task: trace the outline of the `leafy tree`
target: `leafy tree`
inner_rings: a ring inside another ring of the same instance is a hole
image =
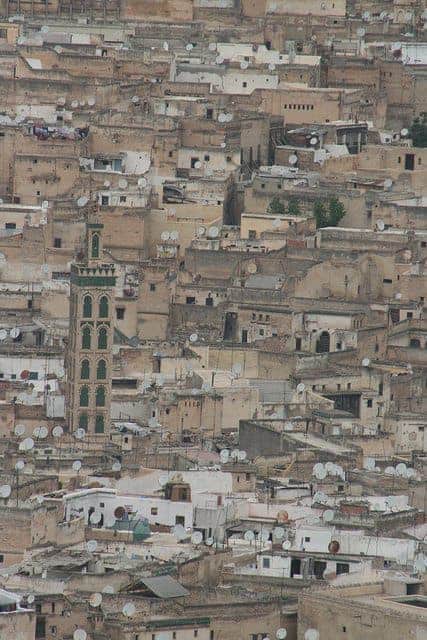
[[[301,215],[301,211],[299,203],[296,197],[291,197],[288,203],[287,214],[291,216],[299,216]]]
[[[285,207],[283,203],[277,195],[275,196],[274,196],[269,205],[267,210],[269,214],[278,215],[284,215],[285,213]]]
[[[415,118],[413,122],[410,130],[410,134],[413,142],[413,146],[421,148],[427,147],[427,112],[423,112],[420,117]]]
[[[344,206],[340,200],[334,196],[329,200],[329,217],[328,226],[337,226],[346,213]]]
[[[316,228],[320,228],[328,226],[328,216],[326,208],[324,204],[321,200],[316,200],[314,204],[313,213],[316,220]]]

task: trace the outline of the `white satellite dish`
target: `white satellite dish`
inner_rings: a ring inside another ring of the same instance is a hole
[[[92,96],[88,98],[88,102],[87,100],[89,106],[94,106],[96,103],[96,98]]]
[[[185,48],[186,48],[187,51],[191,51],[194,47],[194,46],[192,43],[188,43]]]
[[[226,114],[222,112],[218,114],[218,121],[222,123],[226,122]]]
[[[168,42],[164,41],[162,46],[163,48],[163,50],[167,51],[169,50],[169,46]]]
[[[200,227],[199,227],[197,231],[197,235],[200,237],[204,236],[206,232],[206,228],[202,226]]]
[[[194,168],[199,169],[203,166],[202,165],[201,161],[196,161],[194,165]]]
[[[402,293],[398,292],[395,295],[395,299],[398,300],[402,299]]]
[[[328,509],[324,511],[323,516],[323,520],[326,522],[331,522],[334,518],[334,512],[335,511]]]
[[[407,137],[409,133],[409,130],[406,128],[402,128],[400,133],[401,137]]]
[[[288,160],[289,164],[293,165],[297,164],[298,160],[298,159],[297,155],[293,154],[291,155],[290,155]]]
[[[78,198],[77,202],[77,206],[80,208],[85,207],[89,200],[86,196],[82,196]]]
[[[233,374],[238,375],[240,375],[242,372],[242,367],[241,363],[237,362],[238,363],[233,364],[232,369]]]
[[[139,178],[137,183],[138,185],[138,187],[143,188],[147,185],[147,179],[143,177],[142,177],[140,178]]]
[[[255,540],[255,535],[253,531],[251,530],[247,530],[244,535],[244,539],[248,542],[251,542]]]
[[[56,438],[58,438],[62,436],[63,434],[63,428],[59,425],[58,425],[54,427],[52,431],[52,435]]]
[[[283,539],[285,535],[285,529],[282,527],[275,527],[273,530],[273,538],[279,540]]]
[[[392,466],[387,466],[384,471],[385,475],[393,476],[396,475],[396,469]]]
[[[79,106],[79,102],[76,100],[72,100],[71,105],[72,108],[75,109]]]
[[[25,451],[29,451],[33,449],[34,445],[34,441],[32,438],[28,437],[29,438],[26,438],[21,442],[19,446],[19,450]]]
[[[260,537],[261,541],[266,542],[269,540],[269,531],[264,530],[263,529],[259,535],[259,539]]]
[[[26,429],[25,425],[19,424],[15,426],[14,432],[16,436],[21,436],[25,434],[26,430]]]
[[[4,341],[7,338],[8,334],[7,330],[3,329],[1,329],[0,332],[0,341]]]
[[[405,463],[398,463],[396,467],[396,471],[397,475],[404,477],[406,474],[407,468]]]
[[[15,470],[18,472],[24,469],[25,465],[25,464],[24,460],[18,460],[15,464]]]
[[[360,38],[364,37],[366,33],[366,30],[362,27],[361,27],[357,29],[357,36]]]
[[[89,600],[90,606],[95,607],[93,608],[98,607],[101,605],[102,601],[102,594],[100,593],[96,593],[92,594]]]
[[[37,426],[33,431],[33,436],[36,438],[41,439],[45,439],[48,435],[48,429],[44,426]]]
[[[426,565],[426,559],[424,555],[418,555],[415,559],[414,566],[418,573],[419,572],[424,572]]]
[[[211,238],[217,238],[219,234],[219,230],[218,227],[214,226],[213,226],[209,228],[208,232],[208,236]]]
[[[56,45],[54,48],[55,51],[58,55],[62,53],[63,49],[60,45]]]
[[[220,453],[220,458],[221,462],[225,464],[226,463],[228,462],[230,455],[230,453],[228,449],[222,449]]]
[[[8,498],[11,494],[11,489],[10,485],[6,484],[1,486],[0,487],[0,497],[4,498]]]
[[[313,628],[311,628],[306,631],[304,636],[304,640],[319,640],[320,636],[319,632],[315,629]]]
[[[102,593],[107,594],[114,594],[115,591],[113,586],[111,585],[107,585],[103,588]]]
[[[183,525],[178,524],[173,527],[172,532],[175,537],[178,541],[182,540],[188,537],[187,534],[186,530]]]
[[[247,69],[249,65],[248,61],[243,60],[243,61],[240,62],[240,68],[243,70]]]
[[[104,187],[108,188],[112,185],[111,184],[109,180],[105,180],[103,184]]]
[[[92,539],[92,540],[87,541],[86,546],[87,551],[91,553],[95,552],[97,548],[98,544],[97,541]]]
[[[135,95],[134,95],[131,100],[133,104],[137,104],[141,101],[140,100],[139,96]]]
[[[158,425],[158,421],[156,417],[150,417],[148,421],[148,426],[153,429],[157,427]]]
[[[191,537],[191,542],[196,545],[200,544],[202,542],[203,538],[203,536],[201,532],[199,531],[194,531]]]
[[[376,463],[375,459],[371,457],[367,457],[364,463],[364,468],[367,470],[373,471],[375,469]]]
[[[323,493],[321,492],[316,492],[313,497],[313,502],[316,503],[321,503],[323,500]]]
[[[191,343],[194,343],[198,341],[198,334],[196,333],[194,333],[190,335],[189,339]]]
[[[174,241],[177,241],[179,238],[179,232],[175,230],[174,230],[170,232],[170,239]]]
[[[86,435],[86,431],[82,428],[78,428],[73,434],[76,439],[82,440]]]
[[[276,632],[276,636],[277,640],[285,640],[287,636],[287,630],[284,628],[279,628]]]
[[[113,472],[117,472],[121,471],[122,466],[120,462],[117,461],[112,464],[112,470]]]
[[[304,392],[305,390],[305,384],[303,383],[299,383],[296,388],[297,392],[300,393]]]
[[[233,449],[230,455],[233,460],[237,460],[239,455],[239,450],[237,449]]]
[[[273,221],[272,225],[275,229],[276,228],[280,227],[282,223],[280,219],[279,218],[275,218]]]
[[[82,466],[82,464],[80,460],[76,460],[75,462],[74,460],[72,467],[73,471],[78,472],[79,472]]]
[[[369,367],[370,363],[370,359],[366,357],[367,358],[363,358],[362,362],[362,366],[365,367]]]
[[[393,180],[389,178],[388,178],[384,180],[383,186],[385,190],[387,190],[391,188],[393,184]]]
[[[30,604],[34,603],[35,599],[34,595],[32,594],[30,594],[27,598],[27,602]]]
[[[17,327],[13,327],[10,331],[10,336],[14,339],[18,338],[20,336],[21,332],[21,330]]]
[[[383,220],[379,219],[376,224],[378,230],[383,231],[385,228],[385,224]]]
[[[284,550],[288,550],[290,549],[292,545],[291,541],[287,540],[285,540],[282,544],[282,549]]]
[[[324,466],[322,463],[316,463],[313,467],[313,475],[315,475],[320,471],[324,470],[325,467]]]
[[[217,44],[214,42],[210,42],[208,47],[210,51],[216,51],[217,47]]]
[[[73,640],[87,640],[87,634],[85,630],[81,628],[79,628],[75,630],[73,634]]]
[[[242,450],[240,450],[238,454],[238,460],[242,462],[247,459],[247,455],[246,451]]]
[[[41,33],[48,33],[49,31],[49,26],[47,25],[43,25],[40,30]]]
[[[216,57],[215,62],[218,64],[223,64],[224,60],[224,58],[220,55]]]
[[[322,480],[326,478],[327,476],[327,472],[325,468],[321,468],[323,469],[318,469],[315,474],[314,474],[317,479]]]
[[[161,234],[161,239],[162,241],[166,241],[170,239],[170,233],[167,231],[163,231]]]
[[[318,142],[318,141],[317,137],[312,137],[310,140],[310,144],[311,146],[315,146]]]
[[[127,188],[128,184],[127,180],[123,178],[121,178],[118,183],[120,189],[122,189],[122,190]]]
[[[100,523],[102,518],[102,514],[99,512],[95,511],[90,514],[90,522],[93,524],[98,524]]]
[[[365,21],[369,21],[371,16],[370,12],[368,11],[364,11],[362,15],[362,19]]]

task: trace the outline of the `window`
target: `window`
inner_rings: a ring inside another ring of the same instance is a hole
[[[156,284],[152,283],[150,283],[149,288],[150,288],[150,292],[154,292],[156,289]]]
[[[126,203],[127,199],[127,197],[123,195],[121,195],[120,198],[120,203]]]
[[[98,331],[98,349],[107,349],[108,339],[107,333],[107,329],[105,327],[101,327]]]
[[[125,308],[123,307],[120,307],[116,308],[116,319],[119,320],[123,320],[125,316]]]
[[[185,517],[180,515],[176,515],[175,519],[175,523],[176,525],[180,525],[184,526],[185,524]]]
[[[368,399],[367,402],[367,406],[368,408],[372,408],[373,404],[373,400],[372,399]]]
[[[54,613],[55,613],[55,602],[52,602],[51,605],[51,612]]]
[[[92,258],[99,258],[99,253],[100,247],[99,236],[96,232],[92,235],[91,246],[91,254]]]
[[[210,160],[210,156],[207,154],[205,154],[204,157],[204,161],[209,162]]]
[[[95,433],[104,433],[104,416],[102,415],[96,415],[95,424]]]
[[[200,162],[198,157],[192,157],[190,161],[190,164],[191,168],[196,168],[196,163]]]
[[[98,361],[97,365],[97,369],[96,376],[98,380],[101,380],[106,379],[106,360],[102,359]]]
[[[2,554],[0,554],[0,563],[3,563],[4,561],[4,555]]]
[[[87,386],[86,385],[80,388],[79,405],[82,407],[88,407],[89,405],[89,390]]]
[[[191,296],[187,296],[186,299],[186,304],[195,304],[196,302],[196,301],[195,297]]]
[[[54,248],[61,248],[62,244],[62,239],[60,238],[54,238]]]
[[[206,117],[208,120],[212,120],[213,118],[213,109],[211,108],[207,108],[206,113]]]
[[[151,515],[158,515],[158,508],[156,507],[152,507],[151,510]]]
[[[101,205],[104,206],[108,206],[109,204],[109,197],[104,195],[102,195],[101,198]]]
[[[347,390],[350,390],[351,388],[351,383],[347,383]]]
[[[242,82],[242,87],[245,88],[247,87],[247,82],[243,81],[245,82]]]
[[[90,367],[89,360],[85,359],[81,362],[81,366],[80,377],[82,379],[89,379],[90,375]]]
[[[99,317],[104,318],[108,318],[109,312],[109,301],[107,296],[103,296],[100,298],[99,305]]]
[[[91,331],[90,327],[86,326],[83,328],[82,335],[82,349],[90,349],[91,347]]]
[[[341,350],[342,348],[342,344],[341,342],[337,342],[336,344],[336,348],[337,350]]]
[[[92,297],[89,295],[85,295],[83,301],[83,317],[86,318],[91,318],[92,316]]]
[[[101,386],[98,386],[96,392],[96,406],[102,407],[105,406],[105,387]]]
[[[33,301],[34,300],[31,299],[27,300],[27,307],[28,309],[32,309],[33,307]]]
[[[311,540],[311,538],[307,536],[304,538],[304,542],[310,542]]]
[[[263,568],[270,568],[270,558],[264,557],[263,560]]]
[[[413,312],[407,312],[406,316],[408,319],[412,319],[413,317]]]
[[[198,637],[198,631],[196,628],[193,633],[194,638],[195,637]]]
[[[5,225],[5,229],[16,229],[16,223],[8,222],[6,222]]]
[[[28,379],[31,380],[38,380],[38,372],[32,372],[32,370],[29,374]]]

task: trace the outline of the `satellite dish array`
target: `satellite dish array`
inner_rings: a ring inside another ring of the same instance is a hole
[[[21,333],[21,331],[18,327],[14,327],[9,331],[6,329],[0,329],[0,341],[4,341],[8,336],[8,335],[13,339],[14,339],[18,338]]]
[[[220,453],[220,461],[224,464],[230,461],[230,460],[243,462],[247,457],[246,451],[235,449],[234,448],[230,453],[229,449],[223,449]]]
[[[343,480],[345,480],[345,472],[343,467],[332,462],[326,462],[325,464],[321,463],[316,463],[313,468],[312,475],[316,477],[316,479],[321,480],[325,479],[328,476],[339,477]]]

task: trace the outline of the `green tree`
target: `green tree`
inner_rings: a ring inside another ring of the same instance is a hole
[[[345,207],[342,203],[337,197],[333,196],[329,201],[329,215],[328,226],[337,226],[346,213]]]
[[[326,208],[324,204],[321,200],[316,200],[314,204],[313,213],[316,220],[316,228],[320,228],[328,226],[328,216]]]
[[[275,196],[274,196],[269,205],[267,210],[269,214],[278,215],[284,215],[285,213],[285,207],[283,203],[277,195]]]
[[[288,203],[287,214],[291,216],[299,216],[301,215],[301,211],[299,203],[296,197],[291,197]]]
[[[427,147],[427,112],[423,112],[420,117],[415,118],[413,122],[410,130],[410,134],[413,142],[413,147],[423,148]]]

